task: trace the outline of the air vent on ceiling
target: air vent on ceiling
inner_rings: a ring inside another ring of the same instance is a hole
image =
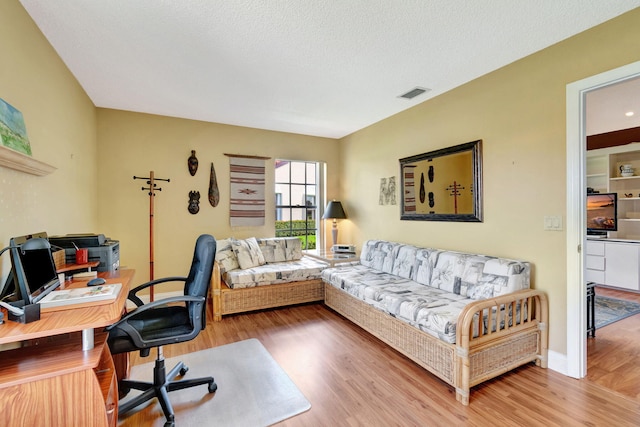
[[[399,96],[400,98],[411,99],[428,91],[430,91],[430,89],[418,87],[415,88]]]

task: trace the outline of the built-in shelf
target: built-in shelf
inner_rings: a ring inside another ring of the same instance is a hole
[[[632,176],[630,177],[614,177],[610,178],[611,181],[615,181],[630,180],[635,180],[640,179],[640,176]]]
[[[29,156],[3,146],[0,146],[0,166],[39,176],[47,175],[57,169],[53,166],[37,160]]]
[[[617,212],[618,230],[607,232],[607,238],[627,242],[636,242],[640,240],[640,141],[622,146],[616,146],[587,151],[586,174],[586,187],[601,193],[617,193]],[[624,168],[633,170],[633,176],[620,176]],[[637,281],[633,279],[640,291],[640,269]],[[640,258],[640,245],[637,253]],[[640,268],[640,259],[637,264]],[[618,262],[618,260],[609,261]]]

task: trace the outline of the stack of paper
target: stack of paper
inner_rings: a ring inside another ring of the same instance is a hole
[[[40,302],[41,308],[45,308],[76,304],[87,303],[97,301],[115,299],[118,295],[121,287],[120,283],[111,284],[91,287],[77,288],[65,290],[59,290],[53,291],[43,298]]]

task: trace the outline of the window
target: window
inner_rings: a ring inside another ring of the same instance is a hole
[[[315,221],[319,218],[318,211],[318,204],[322,203],[321,192],[321,164],[317,162],[276,160],[275,169],[276,237],[297,237],[301,239],[303,249],[315,249],[319,224]]]

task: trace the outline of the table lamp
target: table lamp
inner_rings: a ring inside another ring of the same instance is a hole
[[[337,228],[337,219],[346,219],[347,217],[345,212],[340,201],[333,200],[329,202],[325,210],[325,212],[322,218],[325,219],[332,219],[333,221],[332,235],[333,241],[333,245],[337,244],[338,229]]]

